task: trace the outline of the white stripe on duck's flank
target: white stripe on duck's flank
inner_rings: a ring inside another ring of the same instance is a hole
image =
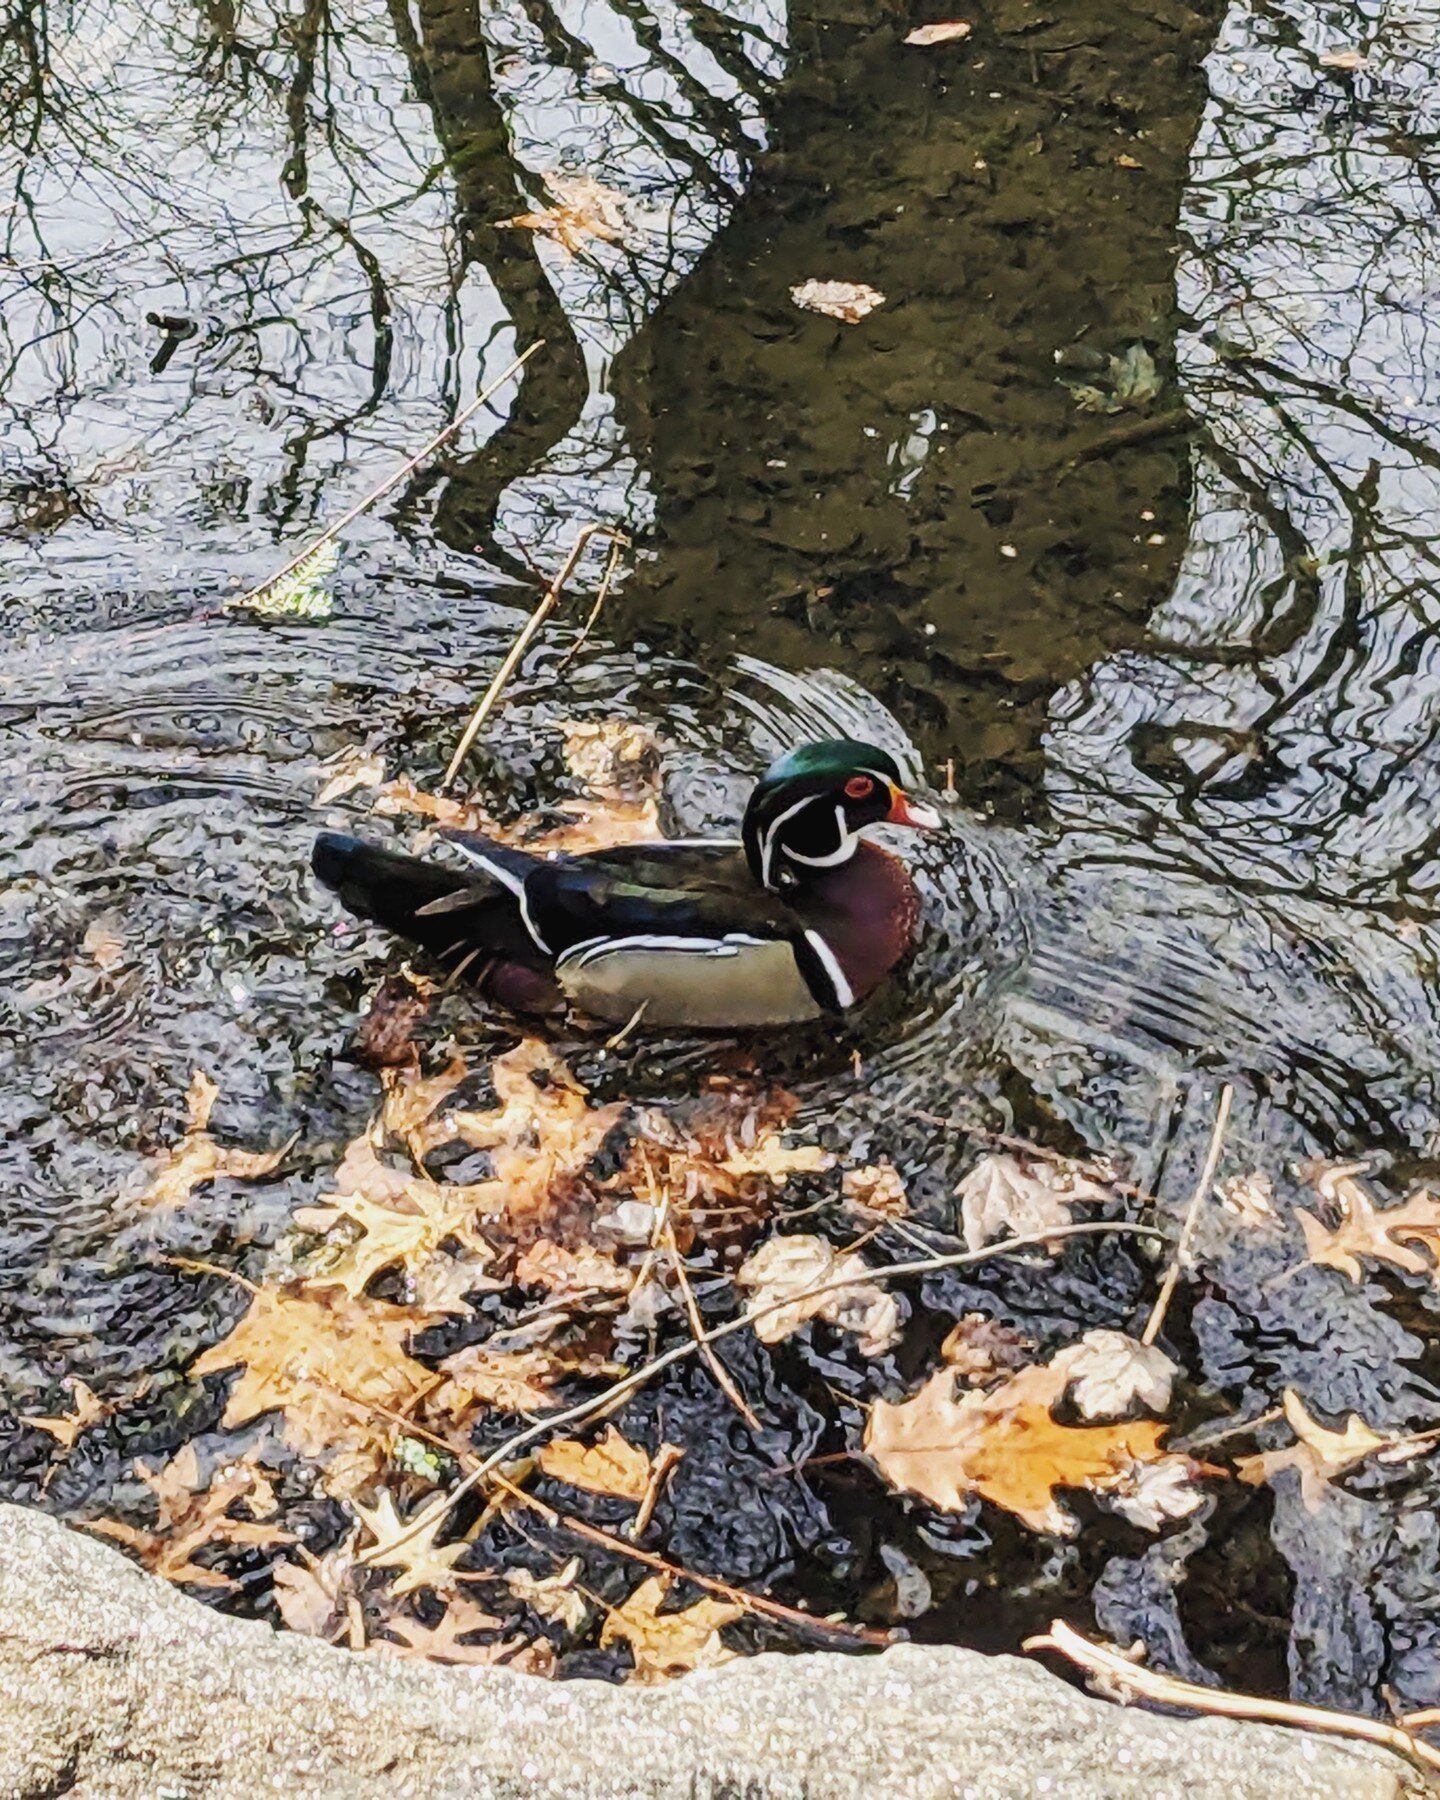
[[[505,867],[500,863],[473,846],[454,839],[447,839],[453,848],[462,856],[474,864],[518,898],[523,899],[524,877]]]
[[[743,848],[743,840],[736,838],[727,838],[695,836],[691,837],[668,838],[656,840],[654,846],[641,845],[637,848],[669,848],[673,847],[694,848],[709,848],[731,850]]]
[[[833,990],[835,1003],[839,1009],[843,1010],[853,1005],[855,1000],[854,991],[846,977],[833,950],[820,933],[813,929],[807,929],[804,933],[805,939],[821,964]]]
[[[553,954],[552,949],[536,925],[529,908],[529,900],[526,881],[522,880],[517,888],[519,914],[527,932],[541,952],[547,955]]]
[[[689,937],[657,934],[637,934],[590,939],[569,948],[557,958],[556,968],[565,971],[582,968],[611,952],[641,950],[690,953],[707,957],[734,957],[744,947],[762,946],[778,941],[742,933],[733,933],[720,938]]]

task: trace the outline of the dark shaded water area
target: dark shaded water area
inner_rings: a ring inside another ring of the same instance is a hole
[[[234,1291],[156,1261],[180,1253],[254,1270],[375,1105],[375,1082],[342,1054],[388,947],[347,934],[304,870],[315,826],[364,818],[364,795],[316,809],[324,758],[357,743],[433,785],[467,710],[581,523],[621,522],[637,545],[596,636],[566,668],[567,627],[530,655],[469,769],[494,811],[543,808],[572,791],[556,725],[573,717],[641,719],[662,740],[669,825],[694,832],[730,819],[767,756],[804,735],[871,735],[958,791],[952,839],[922,852],[928,929],[901,990],[830,1043],[635,1045],[586,1073],[633,1096],[684,1094],[713,1064],[749,1054],[801,1096],[801,1124],[860,1159],[889,1154],[938,1223],[968,1145],[916,1110],[1114,1155],[1175,1214],[1195,1182],[1221,1081],[1238,1088],[1222,1173],[1269,1172],[1288,1216],[1301,1156],[1366,1154],[1399,1185],[1437,1172],[1435,477],[1440,460],[1434,7],[986,2],[963,45],[907,47],[912,9],[859,0],[735,7],[551,4],[260,8],[22,4],[0,40],[8,217],[0,287],[4,999],[0,1251],[0,1489],[78,1518],[140,1502],[128,1463],[214,1429],[224,1386],[183,1375],[239,1310]],[[1057,1614],[1145,1643],[1163,1666],[1368,1710],[1440,1700],[1435,1466],[1427,1457],[1349,1477],[1311,1511],[1291,1476],[1258,1490],[1231,1483],[1158,1543],[1098,1513],[1068,1542],[1035,1536],[991,1508],[948,1519],[890,1496],[858,1463],[773,1474],[853,1444],[860,1391],[831,1340],[754,1354],[776,1428],[751,1446],[702,1372],[660,1396],[695,1425],[686,1481],[656,1523],[677,1558],[812,1604],[884,1616],[897,1567],[923,1567],[935,1602],[910,1631],[1002,1649]],[[1165,1335],[1188,1379],[1176,1427],[1262,1414],[1291,1386],[1321,1415],[1399,1432],[1440,1419],[1431,1283],[1390,1270],[1359,1283],[1301,1262],[1298,1227],[1256,1239],[1211,1208]],[[909,1296],[918,1318],[983,1309],[1053,1348],[1089,1327],[1143,1322],[1157,1272],[1133,1247],[1069,1248],[1059,1263],[932,1278]],[[538,335],[523,382],[345,536],[329,622],[263,625],[220,609],[385,474]],[[129,1207],[154,1153],[177,1137],[194,1068],[216,1074],[223,1139],[295,1148],[275,1182],[220,1186],[157,1228]],[[590,241],[574,261],[504,221],[533,207],[549,170],[594,176],[628,197],[625,242]],[[57,1408],[65,1375],[127,1404],[54,1474],[50,1441],[15,1420]],[[887,303],[855,327],[796,310],[788,289],[812,277],[871,282]],[[451,1006],[445,1022],[478,1050],[510,1041],[501,1026]],[[641,1437],[653,1395],[619,1417]]]

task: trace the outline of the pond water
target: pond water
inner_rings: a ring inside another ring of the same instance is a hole
[[[1285,1207],[1309,1203],[1297,1158],[1366,1153],[1403,1184],[1440,1157],[1436,969],[1440,419],[1434,5],[986,0],[963,43],[907,46],[905,10],[873,0],[753,0],[741,5],[525,0],[472,13],[445,0],[180,9],[18,2],[0,40],[7,223],[0,287],[0,707],[4,1085],[0,1085],[0,1475],[5,1493],[79,1517],[105,1510],[122,1460],[214,1423],[182,1371],[236,1311],[232,1292],[156,1262],[160,1251],[255,1266],[373,1105],[373,1081],[340,1057],[386,947],[346,934],[305,871],[312,830],[364,816],[365,795],[316,810],[322,760],[357,743],[432,785],[477,694],[582,523],[618,523],[635,539],[596,635],[567,667],[568,625],[532,652],[467,769],[493,808],[520,811],[567,791],[557,722],[623,715],[657,731],[676,828],[723,823],[768,755],[801,736],[851,730],[888,742],[958,794],[952,840],[923,854],[929,930],[900,996],[830,1049],[765,1050],[812,1124],[863,1155],[890,1154],[938,1210],[966,1144],[915,1109],[1123,1156],[1133,1179],[1178,1211],[1195,1180],[1222,1080],[1238,1090],[1224,1172],[1268,1171]],[[1440,1700],[1436,1478],[1425,1457],[1332,1486],[1314,1511],[1294,1484],[1228,1490],[1159,1545],[1099,1526],[1062,1545],[987,1514],[944,1531],[853,1470],[823,1475],[726,1572],[850,1610],[901,1554],[926,1569],[937,1602],[914,1632],[1004,1648],[1057,1612],[1146,1643],[1164,1665],[1366,1710]],[[1420,1431],[1440,1418],[1428,1282],[1296,1267],[1298,1234],[1256,1245],[1213,1209],[1167,1331],[1202,1418],[1256,1418],[1290,1386],[1327,1417]],[[928,1283],[935,1310],[981,1306],[1049,1342],[1143,1317],[1153,1270],[1132,1252],[1088,1252],[1064,1265]],[[346,509],[537,337],[546,346],[473,424],[345,532],[328,621],[264,623],[223,608]],[[217,1074],[222,1137],[296,1147],[283,1181],[221,1188],[157,1230],[127,1208],[153,1152],[178,1136],[193,1068]],[[626,196],[625,230],[573,257],[510,220],[544,204],[543,176],[596,179]],[[19,1413],[55,1409],[63,1376],[144,1399],[51,1476]],[[715,1053],[695,1044],[634,1047],[623,1074],[637,1092],[683,1089]],[[872,283],[886,303],[856,326],[798,310],[789,289],[813,277]]]

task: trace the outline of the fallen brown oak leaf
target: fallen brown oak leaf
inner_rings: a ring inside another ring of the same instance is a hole
[[[543,1288],[561,1302],[596,1295],[628,1293],[635,1283],[636,1271],[622,1266],[590,1245],[583,1244],[573,1250],[542,1238],[521,1255],[515,1265],[514,1280],[522,1286]]]
[[[72,1449],[79,1435],[86,1429],[106,1416],[110,1408],[95,1395],[85,1382],[76,1377],[68,1377],[63,1384],[72,1395],[73,1411],[57,1416],[40,1416],[22,1415],[22,1422],[30,1427],[48,1432],[66,1450]]]
[[[293,1546],[299,1562],[276,1562],[271,1571],[274,1600],[288,1630],[333,1641],[345,1626],[356,1543],[360,1532],[357,1525],[342,1543],[318,1558],[301,1543]]]
[[[575,1637],[584,1631],[590,1619],[590,1603],[575,1585],[583,1569],[582,1559],[576,1555],[559,1570],[547,1577],[538,1577],[524,1568],[508,1571],[504,1578],[511,1593],[544,1619],[561,1625]]]
[[[445,1142],[451,1134],[441,1128],[429,1129],[432,1117],[464,1080],[469,1072],[465,1057],[457,1053],[443,1070],[429,1077],[422,1076],[413,1062],[381,1070],[384,1098],[381,1116],[381,1130],[390,1137],[404,1142],[417,1164],[422,1164],[434,1142]]]
[[[412,1310],[373,1300],[354,1301],[332,1290],[317,1296],[287,1287],[262,1287],[253,1292],[250,1308],[225,1339],[208,1349],[190,1367],[196,1377],[240,1367],[241,1375],[231,1391],[222,1423],[231,1429],[275,1408],[283,1413],[283,1437],[301,1455],[326,1459],[326,1489],[341,1498],[366,1486],[386,1463],[392,1431],[375,1409],[405,1414],[438,1379],[407,1353],[408,1338],[427,1322]]]
[[[486,1279],[481,1265],[495,1255],[476,1223],[477,1203],[492,1198],[493,1189],[461,1187],[415,1180],[407,1181],[403,1200],[394,1206],[360,1191],[327,1195],[321,1205],[298,1209],[293,1220],[300,1229],[326,1235],[345,1219],[358,1228],[359,1235],[343,1247],[325,1269],[303,1278],[306,1289],[342,1287],[352,1300],[358,1299],[379,1272],[398,1265],[411,1278],[430,1267],[441,1244],[454,1238],[472,1252],[467,1290],[504,1284]]]
[[[533,1348],[509,1352],[489,1350],[483,1345],[470,1345],[452,1354],[438,1366],[444,1382],[426,1399],[429,1415],[464,1425],[478,1408],[522,1413],[541,1411],[554,1405],[552,1386],[570,1371],[565,1362],[549,1349]]]
[[[390,1588],[396,1599],[425,1587],[443,1595],[453,1592],[461,1578],[452,1566],[470,1548],[465,1538],[440,1546],[434,1541],[444,1521],[429,1523],[418,1533],[407,1532],[411,1522],[399,1516],[393,1494],[382,1489],[373,1507],[352,1498],[351,1506],[374,1540],[364,1551],[366,1564],[382,1568],[398,1568],[401,1572]]]
[[[274,1151],[257,1152],[218,1145],[208,1130],[209,1119],[219,1092],[217,1084],[203,1071],[196,1070],[186,1094],[188,1118],[186,1133],[170,1153],[136,1204],[151,1209],[175,1208],[185,1203],[196,1188],[222,1178],[257,1181],[273,1173],[289,1149],[289,1142]]]
[[[1074,1535],[1076,1523],[1057,1498],[1058,1488],[1086,1489],[1097,1493],[1134,1486],[1134,1466],[1160,1461],[1165,1424],[1141,1419],[1105,1425],[1066,1426],[1055,1422],[1050,1409],[1064,1395],[1070,1379],[1062,1354],[1055,1363],[1023,1369],[989,1392],[966,1391],[955,1400],[956,1371],[942,1366],[911,1399],[898,1403],[875,1401],[865,1431],[864,1450],[891,1486],[918,1494],[946,1511],[963,1511],[976,1494],[1012,1513],[1032,1529],[1061,1536]]]
[[[292,1542],[294,1533],[268,1522],[279,1506],[268,1472],[243,1459],[220,1470],[208,1488],[201,1489],[198,1457],[193,1445],[187,1445],[157,1473],[137,1463],[135,1471],[152,1491],[157,1501],[157,1527],[152,1531],[105,1518],[86,1522],[86,1529],[114,1539],[135,1551],[147,1570],[170,1582],[210,1588],[233,1589],[239,1585],[224,1573],[193,1561],[198,1550],[214,1544],[267,1548]],[[243,1502],[253,1516],[239,1519],[230,1516],[230,1508]]]
[[[1321,1425],[1308,1411],[1295,1388],[1285,1388],[1282,1398],[1284,1415],[1296,1437],[1294,1445],[1237,1459],[1235,1467],[1238,1478],[1247,1485],[1258,1486],[1273,1482],[1275,1474],[1293,1468],[1299,1476],[1302,1500],[1308,1511],[1319,1511],[1330,1483],[1376,1453],[1409,1451],[1414,1455],[1434,1439],[1435,1433],[1390,1438],[1374,1430],[1358,1414],[1350,1413],[1341,1432]]]
[[[700,1667],[712,1668],[734,1659],[737,1653],[726,1647],[719,1628],[743,1616],[743,1607],[708,1597],[683,1610],[660,1612],[672,1584],[662,1576],[649,1576],[622,1606],[609,1610],[601,1630],[602,1648],[621,1641],[629,1645],[634,1659],[634,1680],[641,1685],[657,1684]]]
[[[544,1640],[533,1644],[522,1637],[479,1644],[463,1641],[473,1632],[498,1630],[505,1622],[485,1612],[473,1599],[462,1597],[451,1601],[440,1621],[432,1627],[399,1615],[383,1620],[383,1630],[388,1636],[370,1638],[367,1649],[382,1654],[449,1664],[500,1664],[542,1676],[554,1673],[554,1651]]]
[[[550,238],[560,247],[567,262],[584,250],[588,239],[624,244],[630,234],[625,195],[589,176],[567,176],[550,169],[542,175],[554,204],[497,222],[501,228],[525,229]]]
[[[1340,1212],[1340,1224],[1334,1230],[1303,1209],[1298,1215],[1305,1238],[1307,1260],[1315,1265],[1334,1267],[1356,1282],[1363,1280],[1360,1256],[1388,1263],[1409,1273],[1436,1275],[1440,1243],[1440,1197],[1423,1188],[1416,1189],[1397,1206],[1378,1209],[1359,1178],[1369,1168],[1365,1162],[1337,1163],[1311,1162],[1302,1171],[1324,1199]],[[1412,1247],[1417,1241],[1425,1246],[1428,1256]]]
[[[588,1491],[641,1503],[647,1497],[656,1461],[649,1452],[628,1442],[612,1424],[595,1444],[587,1445],[568,1439],[553,1440],[537,1451],[536,1462],[543,1474]],[[668,1461],[676,1460],[677,1447],[665,1445],[661,1453],[669,1452]]]

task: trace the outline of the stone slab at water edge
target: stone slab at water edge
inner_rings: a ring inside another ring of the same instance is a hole
[[[136,1569],[116,1552],[27,1509],[0,1505],[0,1796],[13,1800],[69,1795],[85,1800],[251,1800],[262,1794],[354,1800],[468,1796],[478,1800],[973,1800],[1050,1794],[1064,1800],[1419,1800],[1431,1790],[1387,1752],[1221,1719],[1178,1721],[1094,1700],[1029,1662],[954,1649],[899,1646],[877,1657],[762,1655],[647,1691],[582,1681],[554,1684],[499,1668],[441,1668],[351,1652],[215,1614]]]

